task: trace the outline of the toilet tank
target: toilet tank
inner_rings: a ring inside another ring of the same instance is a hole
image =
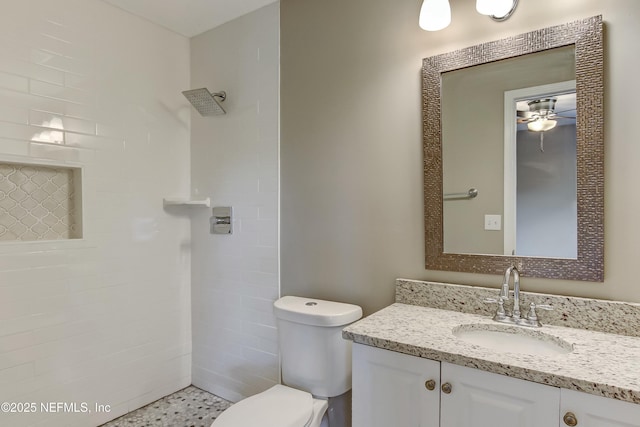
[[[323,397],[333,397],[341,395],[351,388],[351,342],[342,338],[341,330],[347,325],[362,317],[362,309],[357,305],[292,296],[285,296],[274,302],[274,311],[277,321],[283,383],[289,386],[307,391],[316,396]]]

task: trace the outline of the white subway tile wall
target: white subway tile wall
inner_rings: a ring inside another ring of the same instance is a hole
[[[5,3],[0,17],[0,161],[12,163],[51,162],[65,167],[83,167],[84,219],[82,239],[24,242],[0,242],[0,401],[38,403],[33,413],[0,413],[0,426],[31,426],[88,427],[98,425],[191,384],[190,269],[190,223],[187,212],[166,212],[162,206],[162,197],[190,194],[190,107],[180,92],[189,88],[189,40],[97,0],[24,0]],[[65,410],[47,413],[38,405],[53,402],[109,406],[109,411],[76,412]]]
[[[278,218],[279,165],[278,161],[279,61],[279,4],[275,3],[192,38],[191,75],[191,88],[207,87],[211,91],[227,91],[227,98],[223,104],[227,115],[202,118],[194,109],[192,113],[192,186],[195,197],[211,197],[213,206],[234,206],[233,235],[209,235],[209,209],[194,212],[191,237],[193,246],[192,269],[193,384],[228,400],[235,401],[266,389],[279,381],[279,361],[276,328],[272,305],[279,295]]]

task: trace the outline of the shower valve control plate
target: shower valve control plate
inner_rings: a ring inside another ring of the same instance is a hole
[[[232,234],[232,207],[214,207],[212,211],[213,211],[213,215],[210,219],[210,234]]]

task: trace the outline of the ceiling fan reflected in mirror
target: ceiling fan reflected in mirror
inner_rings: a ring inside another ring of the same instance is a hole
[[[556,127],[561,120],[561,124],[575,124],[576,120],[576,96],[575,92],[565,94],[561,94],[534,99],[522,100],[517,102],[517,115],[516,115],[518,130],[524,130],[525,124],[527,130],[534,132],[540,132],[540,150],[544,152],[544,132],[548,131]]]

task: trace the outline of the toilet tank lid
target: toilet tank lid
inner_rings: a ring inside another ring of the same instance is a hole
[[[307,325],[329,327],[346,325],[355,321],[362,317],[362,311],[361,307],[351,304],[308,298],[293,296],[284,296],[274,302],[274,312],[277,318]]]

